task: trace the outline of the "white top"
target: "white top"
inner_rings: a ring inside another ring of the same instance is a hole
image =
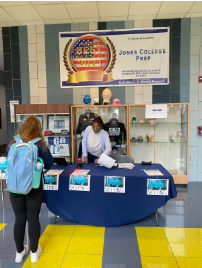
[[[104,131],[103,129],[98,132],[99,133],[94,133],[93,129],[91,127],[87,141],[87,149],[89,153],[97,157],[100,157],[103,152],[102,150],[100,138],[101,133]]]

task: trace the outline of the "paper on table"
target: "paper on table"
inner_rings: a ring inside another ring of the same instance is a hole
[[[158,170],[144,170],[145,173],[150,176],[159,176],[164,175]]]
[[[116,163],[114,163],[113,166],[118,166],[118,164]],[[98,166],[102,166],[104,165],[100,165]]]
[[[60,170],[52,169],[54,170],[50,170],[44,175],[59,175],[65,170]]]
[[[115,160],[107,155],[103,153],[102,154],[99,159],[97,163],[106,167],[110,169],[112,167],[116,160]]]
[[[128,169],[132,169],[136,166],[132,163],[119,163],[118,166],[118,168],[124,168]]]
[[[87,175],[90,170],[87,170],[77,169],[71,174],[76,175]]]

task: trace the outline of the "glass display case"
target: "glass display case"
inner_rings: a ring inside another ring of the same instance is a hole
[[[42,125],[42,129],[44,137],[48,144],[51,153],[54,158],[65,158],[67,162],[71,161],[71,149],[70,126],[70,109],[68,104],[61,104],[61,106],[58,110],[58,105],[40,105],[35,105],[35,110],[33,105],[15,105],[15,129],[17,129],[24,121],[27,117],[32,115],[36,116],[40,121]]]
[[[145,111],[146,105],[129,105],[129,116],[130,120],[129,127],[129,153],[133,157],[135,162],[139,163],[143,161],[151,161],[154,163],[161,163],[173,176],[175,183],[180,184],[188,184],[188,150],[189,108],[189,103],[180,103],[178,104],[167,104],[167,118],[153,119],[155,118],[145,119]]]
[[[87,105],[83,106],[71,106],[71,113],[72,119],[71,123],[72,149],[72,158],[76,163],[76,159],[81,156],[81,152],[82,148],[81,146],[82,138],[84,134],[85,128],[91,124],[92,124],[93,120],[96,116],[101,116],[102,119],[105,125],[104,128],[108,132],[113,150],[112,149],[112,154],[127,154],[127,134],[128,120],[127,122],[128,115],[127,110],[128,112],[128,105],[96,105],[90,106]]]

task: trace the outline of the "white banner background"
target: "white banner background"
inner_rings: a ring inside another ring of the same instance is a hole
[[[151,85],[169,84],[169,28],[153,28],[147,29],[142,29],[120,30],[113,31],[113,35],[111,35],[112,31],[77,32],[59,33],[60,65],[60,71],[61,87],[77,87],[109,86],[129,86]],[[63,61],[63,55],[66,44],[71,38],[73,41],[80,36],[87,35],[94,34],[100,36],[106,40],[106,36],[111,40],[116,50],[116,62],[112,71],[112,76],[115,81],[106,83],[97,81],[98,82],[83,82],[76,84],[67,83],[68,75],[68,71],[67,71]],[[60,37],[62,33],[64,37]],[[155,33],[151,31],[156,31]]]

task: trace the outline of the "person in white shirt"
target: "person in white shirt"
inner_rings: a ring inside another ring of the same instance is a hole
[[[98,160],[102,153],[109,155],[111,152],[111,145],[108,133],[102,128],[104,124],[101,117],[99,116],[94,119],[92,126],[87,127],[82,141],[82,159],[85,164],[92,163],[97,163]]]

